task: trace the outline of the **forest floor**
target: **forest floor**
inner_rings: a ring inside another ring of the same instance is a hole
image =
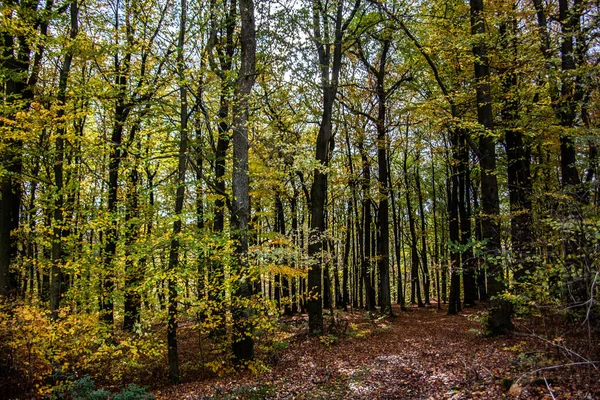
[[[371,318],[365,311],[337,312],[335,322],[328,319],[329,333],[319,338],[307,334],[307,315],[281,319],[286,346],[264,355],[270,367],[261,373],[247,371],[221,376],[187,377],[188,382],[177,385],[163,386],[152,391],[160,399],[397,399],[600,399],[600,371],[585,361],[600,354],[598,337],[589,338],[583,329],[558,323],[555,319],[516,320],[516,332],[504,336],[489,338],[484,336],[482,322],[486,312],[483,306],[467,309],[458,315],[449,316],[445,310],[438,310],[435,306],[426,308],[409,307],[407,311],[394,310],[395,318]]]

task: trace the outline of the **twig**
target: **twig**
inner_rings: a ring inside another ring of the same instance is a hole
[[[555,396],[554,395],[546,378],[545,376],[544,379],[544,380],[547,388],[552,398],[552,399],[556,400]]]
[[[600,363],[600,361],[590,361],[586,362],[577,362],[565,364],[550,366],[537,369],[526,373],[520,376],[514,384],[518,384],[524,377],[543,371],[558,369],[573,366],[590,365],[590,364],[596,368],[595,365],[596,364]]]
[[[539,340],[550,345],[558,348],[564,350],[567,354],[578,357],[579,358],[585,362],[590,363],[594,366],[595,369],[597,369],[593,362],[583,356],[561,344],[551,341],[533,333],[529,334]]]

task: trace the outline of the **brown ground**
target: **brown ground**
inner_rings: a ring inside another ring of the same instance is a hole
[[[600,399],[600,364],[564,366],[573,363],[583,363],[590,358],[579,355],[599,353],[597,336],[578,341],[579,333],[566,331],[552,320],[536,320],[538,334],[532,334],[533,323],[517,322],[517,333],[489,339],[481,335],[482,326],[479,322],[486,312],[480,307],[469,309],[457,316],[448,316],[445,310],[410,307],[406,313],[395,308],[396,318],[372,319],[363,311],[340,313],[329,335],[319,338],[306,335],[306,315],[281,321],[289,347],[264,354],[271,370],[260,374],[245,372],[222,377],[185,378],[194,382],[161,387],[153,391],[159,399],[439,399]],[[543,342],[541,334],[547,335],[549,342]]]

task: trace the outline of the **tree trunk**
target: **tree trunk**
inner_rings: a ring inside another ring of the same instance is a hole
[[[236,362],[242,364],[254,359],[254,345],[250,316],[250,307],[247,303],[252,294],[249,276],[248,251],[248,231],[250,215],[250,207],[248,165],[248,151],[249,147],[248,126],[248,98],[255,81],[256,33],[253,0],[240,0],[239,9],[241,20],[240,40],[241,44],[241,59],[237,82],[233,112],[233,160],[232,193],[233,194],[231,223],[232,235],[236,242],[235,253],[238,262],[237,271],[241,280],[235,290],[235,297],[232,313],[234,322],[234,333],[232,349]]]
[[[3,29],[0,39],[0,46],[2,50],[2,68],[3,72],[2,91],[6,115],[2,116],[9,122],[0,122],[0,126],[6,127],[7,135],[2,137],[0,160],[3,171],[0,181],[0,296],[12,298],[18,294],[18,276],[11,266],[17,255],[17,237],[14,233],[19,229],[22,191],[20,180],[23,168],[22,148],[23,144],[18,131],[8,125],[15,120],[19,112],[28,110],[34,95],[44,49],[43,43],[36,46],[30,43],[30,35],[21,34],[15,37],[8,29]],[[20,10],[16,16],[9,13],[3,14],[4,23],[20,27],[20,31],[34,30],[42,40],[47,35],[48,21],[38,18],[40,10],[36,10],[38,3],[34,1],[19,3]],[[53,3],[47,1],[44,12],[51,14]]]
[[[61,293],[61,284],[63,279],[61,268],[63,254],[62,244],[64,228],[63,224],[64,196],[64,149],[66,129],[66,123],[64,120],[61,125],[57,128],[56,149],[56,157],[53,169],[56,194],[54,205],[53,222],[52,258],[50,296],[50,308],[53,320],[58,317],[58,310],[61,296],[65,293]],[[65,55],[59,76],[58,96],[57,97],[59,108],[57,116],[60,121],[65,118],[66,94],[68,82],[73,56],[73,52],[69,49]],[[78,5],[76,0],[70,4],[70,30],[69,37],[72,42],[76,38],[78,31]]]
[[[460,161],[459,150],[459,138],[461,134],[457,130],[453,130],[450,134],[452,160],[450,168],[450,181],[447,188],[449,201],[448,202],[448,216],[450,247],[450,293],[448,301],[448,314],[456,314],[461,311],[460,292],[460,277],[459,273],[460,265],[460,253],[458,246],[460,239],[459,216],[459,180],[458,165]],[[447,281],[443,279],[443,284]]]
[[[185,72],[184,49],[187,19],[187,0],[181,0],[181,10],[177,54],[177,65],[180,89],[180,136],[178,157],[177,181],[174,212],[175,218],[173,224],[167,272],[168,299],[167,304],[167,334],[169,378],[172,383],[177,383],[180,378],[177,337],[178,321],[178,294],[176,272],[179,262],[180,243],[179,238],[182,228],[181,213],[182,215],[185,193],[185,186],[186,162],[188,142],[188,124],[187,89],[185,83]]]
[[[496,164],[495,141],[491,133],[494,128],[493,123],[492,100],[489,80],[490,76],[486,46],[484,41],[485,27],[483,13],[483,0],[470,0],[471,20],[471,33],[477,39],[473,45],[474,63],[476,86],[478,121],[482,128],[479,138],[479,163],[481,176],[482,230],[483,237],[487,242],[485,249],[488,257],[489,295],[493,298],[489,309],[488,328],[492,334],[502,333],[513,328],[511,320],[512,308],[510,303],[499,298],[505,287],[503,273],[502,263],[497,260],[501,250],[500,227],[496,217],[499,213],[499,206],[498,187],[496,175]]]
[[[415,222],[411,203],[409,178],[407,161],[408,157],[408,123],[407,125],[407,147],[404,151],[403,166],[405,189],[405,198],[407,209],[407,213],[409,221],[409,226],[411,241],[411,304],[418,304],[418,307],[425,307],[422,301],[419,274],[419,265],[418,242],[416,231]]]
[[[369,160],[364,148],[363,139],[361,138],[358,143],[359,150],[361,155],[363,175],[361,184],[362,192],[362,241],[361,245],[362,247],[361,274],[364,288],[365,288],[365,310],[370,311],[375,310],[375,291],[372,282],[371,275],[373,271],[371,269],[371,228],[372,220],[370,192],[370,184],[371,176]]]
[[[421,246],[422,250],[421,255],[423,275],[424,294],[425,304],[430,305],[430,276],[427,258],[427,253],[426,236],[427,236],[425,219],[424,208],[424,201],[421,186],[419,169],[417,165],[416,169],[415,180],[419,204],[419,210],[421,226]]]
[[[118,221],[117,212],[118,200],[119,170],[122,158],[122,142],[125,123],[131,110],[127,97],[128,83],[128,78],[130,71],[131,55],[131,47],[129,47],[122,61],[120,60],[118,49],[114,57],[116,100],[114,112],[114,120],[110,142],[108,192],[107,211],[109,215],[109,226],[105,234],[104,261],[105,276],[102,283],[100,304],[101,318],[105,323],[110,324],[114,323],[114,310],[113,291],[115,284],[114,263],[118,238]],[[115,24],[119,27],[120,19],[120,11],[117,4],[115,11]],[[130,24],[129,17],[126,17],[126,24]]]
[[[347,311],[350,300],[349,285],[349,281],[350,259],[351,255],[352,233],[352,223],[353,225],[352,216],[353,211],[352,204],[352,200],[347,200],[346,233],[344,244],[343,271],[342,269],[342,299],[340,307]]]
[[[404,250],[401,245],[403,242],[401,238],[402,234],[397,214],[395,195],[393,188],[390,163],[387,163],[388,173],[388,186],[390,189],[390,195],[392,212],[394,239],[394,247],[397,266],[398,264],[397,277],[397,302],[400,306],[402,311],[406,311],[405,299],[403,291],[401,264],[401,252],[404,253]]]
[[[308,293],[309,331],[314,334],[323,332],[323,326],[321,294],[321,259],[325,229],[325,205],[327,197],[327,175],[322,168],[328,166],[333,148],[332,128],[333,106],[337,94],[340,70],[341,70],[343,36],[355,14],[361,0],[357,0],[354,8],[345,21],[343,17],[344,3],[340,1],[334,5],[335,9],[333,16],[328,14],[319,1],[313,1],[313,40],[316,47],[320,69],[321,90],[323,94],[322,103],[322,111],[316,143],[315,159],[319,165],[314,171],[314,177],[311,189],[311,237],[309,243],[309,256],[316,261],[309,267],[308,276]],[[330,37],[329,24],[331,17],[334,25],[333,37]],[[321,18],[326,22],[325,30],[321,28]]]
[[[135,324],[140,322],[140,314],[141,296],[139,291],[139,287],[142,277],[141,263],[136,263],[132,252],[132,248],[138,238],[139,224],[138,218],[139,208],[138,179],[139,181],[138,162],[137,157],[133,164],[129,177],[128,194],[126,204],[125,227],[125,250],[126,254],[125,261],[124,314],[123,329],[131,332],[134,328]]]
[[[471,210],[470,203],[471,199],[470,190],[470,163],[469,150],[467,146],[467,137],[468,133],[464,130],[460,130],[460,135],[458,143],[458,148],[459,162],[457,167],[459,188],[458,202],[459,216],[460,221],[459,225],[460,229],[461,261],[463,280],[464,306],[474,306],[477,295],[477,291],[475,273],[475,266],[473,254],[471,231]]]
[[[523,280],[528,272],[533,272],[533,249],[531,245],[533,237],[531,208],[532,208],[531,198],[532,186],[530,170],[530,147],[524,141],[521,130],[517,126],[519,115],[519,99],[517,75],[512,66],[514,61],[518,57],[516,44],[512,38],[516,36],[517,23],[512,15],[507,17],[508,21],[503,21],[499,29],[503,46],[509,52],[507,66],[502,75],[502,85],[504,94],[501,115],[505,131],[505,137],[507,161],[507,171],[509,195],[511,218],[511,244],[514,261],[514,278],[519,282]]]

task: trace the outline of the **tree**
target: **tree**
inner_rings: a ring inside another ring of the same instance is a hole
[[[317,334],[323,332],[323,325],[321,295],[322,286],[321,284],[322,274],[320,258],[323,250],[325,227],[325,207],[327,195],[327,168],[333,148],[332,125],[333,107],[337,93],[343,52],[343,39],[349,25],[359,8],[360,0],[356,1],[348,16],[344,19],[344,4],[342,0],[331,4],[313,0],[312,5],[313,40],[316,47],[318,58],[320,84],[322,92],[322,111],[316,143],[315,158],[318,164],[314,171],[313,183],[311,187],[311,237],[309,243],[309,256],[315,259],[308,271],[308,286],[309,298],[308,302],[309,326],[311,333]],[[333,27],[329,26],[333,21]]]
[[[481,128],[479,135],[478,155],[481,176],[482,228],[483,239],[487,241],[485,248],[487,253],[488,275],[490,279],[488,284],[489,294],[492,298],[488,322],[488,329],[495,334],[514,328],[511,321],[512,305],[500,297],[504,288],[502,264],[497,259],[501,251],[500,230],[496,217],[499,213],[499,207],[498,186],[496,174],[496,160],[495,143],[492,133],[494,128],[493,119],[491,91],[489,82],[490,74],[488,62],[487,49],[484,39],[485,31],[483,12],[483,0],[470,0],[471,24],[471,34],[477,38],[473,46],[477,102],[477,118]]]
[[[44,10],[38,10],[38,3],[33,1],[22,2],[10,1],[4,4],[3,16],[6,20],[1,29],[2,41],[0,46],[2,54],[3,96],[4,103],[2,113],[7,118],[0,126],[2,130],[2,138],[0,158],[0,270],[0,296],[15,296],[17,288],[17,275],[11,267],[17,257],[17,241],[15,236],[20,224],[20,212],[22,195],[21,176],[23,169],[22,148],[23,142],[19,124],[19,116],[28,111],[33,99],[45,50],[45,42],[50,20],[41,14],[50,15],[53,8],[53,2],[46,2]],[[35,37],[29,37],[18,30],[19,25]]]
[[[233,133],[233,149],[234,153],[232,187],[233,194],[232,209],[232,233],[237,242],[235,251],[238,263],[238,271],[241,281],[237,290],[236,295],[241,303],[236,308],[234,312],[236,331],[233,346],[233,353],[238,362],[250,361],[254,356],[254,349],[251,328],[249,324],[250,308],[246,302],[250,299],[252,293],[248,273],[248,263],[247,259],[248,245],[248,230],[250,214],[250,207],[248,165],[248,98],[255,81],[256,33],[253,0],[240,0],[241,31],[240,35],[241,47],[241,61],[238,75],[234,106]]]
[[[66,121],[62,121],[61,126],[57,129],[56,150],[56,159],[53,167],[56,190],[56,199],[54,204],[53,227],[52,256],[51,284],[50,293],[50,308],[53,318],[57,318],[61,294],[61,288],[63,279],[61,270],[61,266],[63,254],[62,243],[65,231],[63,218],[64,208],[64,152],[66,128]],[[65,119],[66,94],[67,90],[69,76],[73,59],[73,46],[72,42],[64,57],[59,76],[58,93],[58,103],[59,109],[57,115],[58,120]],[[69,40],[74,41],[78,33],[78,19],[79,7],[76,0],[70,4],[70,27]]]

